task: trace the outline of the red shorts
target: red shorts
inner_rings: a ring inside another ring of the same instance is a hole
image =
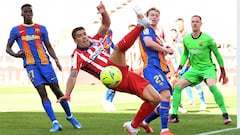
[[[122,80],[120,84],[116,87],[112,89],[120,92],[124,92],[136,95],[139,97],[143,99],[143,91],[145,87],[149,84],[150,84],[150,82],[141,76],[129,70],[128,66],[118,66],[110,61],[109,60],[107,65],[112,65],[117,67],[121,70],[122,74]]]

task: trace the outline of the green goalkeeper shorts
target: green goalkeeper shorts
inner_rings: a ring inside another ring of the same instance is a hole
[[[200,83],[204,80],[210,78],[217,78],[216,68],[215,67],[211,67],[204,69],[202,69],[200,70],[193,67],[192,67],[186,72],[185,72],[181,78],[185,79],[191,82],[191,86],[194,86]]]

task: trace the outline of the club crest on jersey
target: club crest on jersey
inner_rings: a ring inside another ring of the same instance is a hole
[[[40,33],[40,29],[36,28],[35,31],[36,33]]]
[[[199,42],[199,46],[203,46],[203,42]]]
[[[101,54],[104,49],[103,45],[99,45],[101,46],[97,46],[95,50],[89,57],[93,60],[95,60],[98,56],[99,55]]]
[[[149,30],[150,29],[144,29],[143,33],[145,34],[145,35],[150,33]]]

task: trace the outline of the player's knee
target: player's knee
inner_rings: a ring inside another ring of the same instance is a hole
[[[163,100],[161,99],[160,95],[156,96],[152,96],[147,98],[147,100],[151,105],[156,106]]]
[[[156,106],[162,101],[162,97],[159,95],[155,95],[157,96],[154,96],[152,101],[151,101],[154,106]]]
[[[191,85],[191,84],[188,80],[182,79],[181,79],[174,85],[174,89],[175,91],[175,87],[180,87],[181,89],[186,88],[186,87]]]
[[[144,99],[149,102],[151,102],[149,103],[155,106],[157,106],[161,101],[162,100],[160,94],[154,89],[152,85],[150,85],[150,84],[146,86],[143,91],[143,99]]]
[[[170,101],[171,96],[170,91],[166,89],[167,90],[164,90],[160,92],[162,102],[163,101]]]

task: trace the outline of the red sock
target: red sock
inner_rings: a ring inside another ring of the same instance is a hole
[[[123,39],[119,41],[118,45],[119,51],[120,49],[123,53],[124,52],[128,49],[133,45],[135,41],[144,29],[144,27],[140,25],[138,25],[126,35],[122,38]]]
[[[153,111],[154,111],[155,106],[152,105],[147,102],[144,102],[141,106],[134,118],[132,122],[132,126],[133,128],[137,128],[144,119]]]

